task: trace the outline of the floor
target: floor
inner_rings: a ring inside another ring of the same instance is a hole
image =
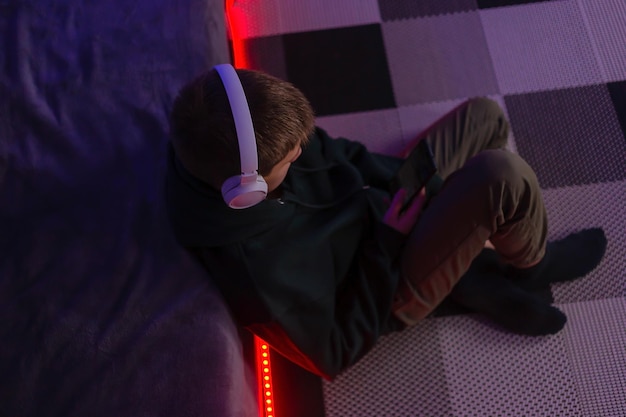
[[[507,112],[512,128],[510,148],[524,157],[536,171],[544,193],[550,224],[550,241],[587,227],[602,226],[610,242],[602,265],[580,281],[552,286],[552,297],[569,318],[565,330],[554,336],[535,338],[507,334],[472,315],[463,314],[428,319],[410,330],[383,338],[370,354],[331,383],[300,375],[288,384],[283,410],[294,406],[299,396],[317,401],[315,406],[308,405],[299,415],[324,415],[328,417],[369,416],[626,416],[626,81],[626,2],[620,0],[499,1],[495,0],[280,0],[234,2],[247,65],[290,80],[306,93],[316,110],[319,124],[333,134],[363,141],[372,150],[394,154],[430,123],[462,101],[472,96],[488,96],[498,101]]]

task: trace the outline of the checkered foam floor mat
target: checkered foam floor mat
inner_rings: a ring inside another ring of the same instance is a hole
[[[488,96],[500,102],[512,122],[511,147],[535,168],[544,192],[551,226],[550,240],[586,227],[603,226],[610,241],[603,264],[584,279],[552,287],[554,299],[570,318],[564,331],[552,337],[532,338],[505,334],[469,314],[430,319],[410,330],[383,338],[372,352],[333,382],[322,384],[326,416],[489,416],[512,415],[539,416],[626,416],[626,69],[626,0],[499,1],[495,0],[236,0],[235,9],[244,23],[240,28],[249,65],[289,80],[305,92],[316,109],[319,124],[333,134],[363,141],[370,149],[390,154],[399,150],[430,123],[468,97]]]

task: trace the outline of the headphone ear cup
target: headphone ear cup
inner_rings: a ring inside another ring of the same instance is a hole
[[[242,209],[250,207],[259,203],[266,198],[268,189],[267,184],[262,176],[257,175],[256,180],[242,184],[242,176],[234,176],[227,179],[223,184],[221,189],[223,198],[226,204],[233,209]]]

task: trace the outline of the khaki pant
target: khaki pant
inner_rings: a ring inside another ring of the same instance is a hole
[[[445,181],[437,195],[430,199],[408,239],[401,260],[401,280],[393,306],[394,315],[407,325],[413,325],[428,315],[451,291],[489,239],[503,260],[515,266],[523,266],[541,259],[545,252],[547,229],[547,217],[536,174],[520,156],[505,149],[509,126],[499,105],[489,99],[479,98],[464,103],[435,123],[416,140],[427,140],[432,147],[438,167],[438,172]]]

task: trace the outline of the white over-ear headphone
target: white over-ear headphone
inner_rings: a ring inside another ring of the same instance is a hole
[[[223,198],[227,205],[234,209],[243,209],[256,205],[265,199],[268,189],[267,184],[262,176],[258,174],[258,159],[256,139],[248,104],[241,82],[234,67],[229,64],[222,64],[214,67],[220,77],[225,88],[234,120],[240,154],[241,174],[227,179],[222,186],[221,190]]]

